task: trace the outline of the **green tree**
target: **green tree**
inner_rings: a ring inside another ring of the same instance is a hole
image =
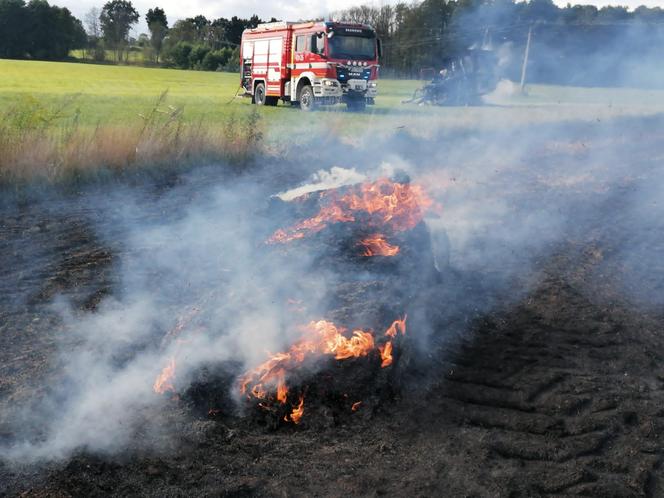
[[[237,45],[240,43],[242,32],[246,29],[255,27],[263,21],[255,15],[248,19],[243,19],[233,16],[230,20],[228,19],[221,18],[216,22],[224,28],[225,36],[225,41],[230,44]]]
[[[189,56],[189,68],[196,69],[201,69],[203,60],[211,50],[210,48],[204,45],[196,45],[191,49]]]
[[[604,22],[623,22],[628,21],[631,17],[631,15],[627,9],[627,7],[621,6],[605,6],[600,9],[598,13],[598,20]]]
[[[24,0],[0,0],[0,58],[20,58],[25,56],[28,51],[26,31],[28,19]]]
[[[156,6],[154,9],[149,9],[146,15],[146,21],[151,34],[150,39],[151,45],[155,52],[157,62],[159,61],[159,57],[163,46],[163,42],[168,32],[168,22],[164,10]]]
[[[70,14],[68,9],[50,5],[46,0],[31,0],[27,5],[21,0],[0,0],[0,57],[15,58],[28,58],[54,60],[66,58],[72,49],[85,47],[87,41],[85,32],[80,21]]]
[[[181,41],[192,43],[196,40],[196,29],[194,25],[191,21],[191,19],[177,20],[168,33],[168,42],[170,45],[174,45]]]
[[[199,15],[195,17],[188,19],[194,29],[195,34],[194,36],[196,42],[204,44],[208,41],[208,31],[210,26],[210,22],[204,15]]]
[[[211,51],[206,54],[202,61],[201,65],[201,69],[211,71],[215,71],[226,66],[230,59],[233,54],[233,50],[229,47]]]
[[[32,0],[27,5],[26,14],[30,21],[27,30],[28,43],[27,45],[28,51],[33,58],[40,59],[65,59],[68,55],[70,50],[86,46],[87,38],[81,22],[72,16],[68,9],[55,6],[50,6],[46,0]]]
[[[100,22],[104,38],[116,51],[116,59],[121,60],[123,51],[126,47],[128,43],[128,37],[131,27],[139,21],[139,14],[133,6],[131,2],[127,0],[112,0],[104,4],[100,17]]]
[[[190,69],[190,61],[189,57],[192,51],[193,47],[191,43],[187,41],[180,41],[171,48],[169,52],[169,58],[175,66],[181,69]]]
[[[560,10],[553,2],[553,0],[530,0],[526,9],[526,16],[533,21],[552,22],[556,22],[559,14]]]
[[[105,58],[105,52],[103,44],[101,27],[100,24],[100,9],[96,7],[92,7],[84,16],[86,32],[88,37],[87,48],[87,57],[91,57],[96,61],[103,61]]]

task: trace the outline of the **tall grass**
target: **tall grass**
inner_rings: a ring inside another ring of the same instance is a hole
[[[80,125],[80,111],[76,105],[76,96],[66,98],[56,105],[46,105],[32,97],[23,97],[0,113],[0,183],[11,184],[43,180],[55,182],[94,177],[108,172],[121,173],[148,167],[166,167],[179,168],[193,163],[209,161],[221,161],[235,168],[244,168],[262,147],[263,130],[260,115],[254,110],[242,114],[229,113],[225,123],[213,125],[182,120],[183,109],[169,105],[165,91],[145,113],[127,117],[125,125],[100,124],[94,127]]]

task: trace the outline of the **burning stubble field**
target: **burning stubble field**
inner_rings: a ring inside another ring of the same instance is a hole
[[[624,100],[620,110],[592,102],[572,120],[572,104],[531,105],[527,101],[507,107],[410,110],[358,118],[381,123],[361,133],[342,133],[318,116],[317,126],[329,132],[260,153],[252,168],[240,172],[216,163],[146,177],[131,177],[64,190],[48,189],[17,198],[3,190],[0,264],[0,494],[28,496],[290,496],[329,495],[502,496],[661,496],[664,492],[663,283],[664,216],[662,205],[663,115]],[[565,98],[587,102],[592,94],[575,93]]]

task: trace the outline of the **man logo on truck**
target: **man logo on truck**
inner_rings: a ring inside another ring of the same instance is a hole
[[[276,105],[279,99],[310,111],[321,105],[344,103],[352,110],[364,110],[367,105],[373,105],[377,92],[377,83],[379,67],[380,43],[372,27],[367,25],[330,22],[291,23],[286,22],[274,22],[243,31],[240,53],[241,84],[246,95],[252,97],[252,102],[258,105]]]

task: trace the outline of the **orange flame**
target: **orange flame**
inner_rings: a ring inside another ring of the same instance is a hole
[[[367,356],[372,351],[378,349],[382,360],[381,366],[386,367],[392,363],[392,341],[388,341],[384,346],[376,346],[373,333],[355,329],[348,338],[345,329],[325,320],[311,322],[302,329],[304,337],[292,345],[287,352],[277,353],[239,378],[239,391],[247,397],[262,400],[272,399],[281,404],[287,404],[289,391],[285,380],[287,372],[298,367],[307,357],[325,355],[331,356],[338,360]],[[395,320],[384,334],[389,337],[395,337],[398,331],[405,335],[406,317]],[[303,397],[299,405],[290,416],[286,416],[283,420],[297,422],[301,418],[303,410]]]
[[[364,213],[369,218],[361,220],[367,227],[388,227],[395,232],[408,230],[416,226],[423,219],[423,212],[431,206],[432,202],[420,185],[396,183],[384,178],[374,182],[364,183],[357,186],[350,187],[348,193],[339,198],[334,190],[321,197],[331,198],[330,203],[321,207],[317,215],[302,221],[287,229],[279,229],[268,239],[266,243],[286,243],[322,231],[329,223],[346,222],[353,222],[357,220],[357,215]]]
[[[167,365],[163,369],[160,375],[156,379],[154,383],[153,388],[154,392],[159,394],[163,394],[168,391],[175,392],[175,388],[172,382],[175,377],[175,372],[176,362],[174,357],[169,360]]]
[[[394,256],[399,253],[400,250],[399,246],[389,244],[381,234],[376,234],[361,240],[358,245],[364,246],[363,256],[367,257],[378,256]]]
[[[354,412],[358,410],[362,403],[362,401],[358,401],[358,402],[353,403],[351,407],[352,412]]]
[[[404,315],[404,318],[395,320],[385,333],[385,335],[395,339],[398,331],[404,336],[406,332],[406,325],[407,315]]]
[[[282,404],[286,402],[287,400],[288,389],[285,382],[285,373],[282,369],[277,375],[278,379],[277,392],[277,400]]]
[[[277,399],[281,404],[286,402],[288,389],[285,384],[285,369],[295,363],[301,363],[308,355],[332,355],[335,359],[340,360],[356,357],[365,356],[374,348],[374,339],[371,333],[358,330],[354,331],[352,337],[348,338],[343,335],[345,329],[336,327],[333,323],[323,320],[316,322],[312,322],[305,327],[306,337],[292,345],[288,352],[275,354],[266,361],[240,378],[240,393],[245,394],[249,391],[254,398],[265,399],[267,395],[265,385],[277,385]],[[250,384],[254,385],[248,390]]]
[[[392,345],[392,341],[388,341],[384,346],[380,346],[379,349],[382,361],[381,368],[384,368],[392,364],[393,360],[392,353],[393,346]]]
[[[285,421],[291,421],[295,424],[299,424],[304,412],[304,398],[303,394],[300,398],[299,403],[297,407],[293,408],[290,415],[286,415],[284,418]]]

